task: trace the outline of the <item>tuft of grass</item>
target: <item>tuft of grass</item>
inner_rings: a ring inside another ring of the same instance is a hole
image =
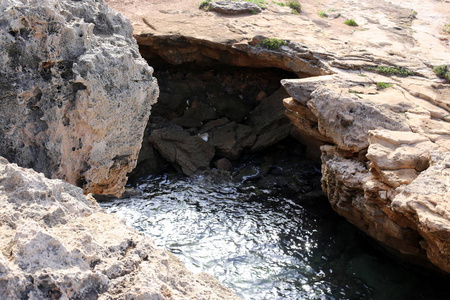
[[[389,88],[393,86],[393,84],[391,84],[383,82],[377,82],[376,84],[378,89],[384,89]]]
[[[327,13],[323,11],[319,11],[318,14],[319,16],[323,18],[327,18],[328,17]]]
[[[446,23],[442,29],[444,32],[450,34],[450,23],[447,24]]]
[[[439,77],[447,80],[450,81],[450,71],[447,67],[447,65],[441,65],[437,66],[434,66],[433,69],[434,73]]]
[[[289,0],[286,2],[280,2],[272,1],[272,3],[273,3],[280,6],[286,6],[290,8],[291,8],[291,13],[294,14],[298,14],[302,11],[301,8],[301,4],[297,1],[299,0]]]
[[[301,13],[302,9],[301,8],[301,4],[297,1],[299,0],[290,0],[287,2],[287,6],[291,8],[291,12],[294,14],[298,14]]]
[[[380,66],[376,66],[378,67],[371,67],[367,68],[367,70],[376,72],[377,73],[385,75],[395,75],[405,77],[414,75],[416,74],[412,71],[408,69],[400,67]]]
[[[360,26],[352,19],[348,19],[343,23],[349,26]]]
[[[200,9],[208,10],[211,2],[213,1],[211,0],[204,0],[200,3],[199,8]]]
[[[265,39],[260,41],[256,46],[260,48],[263,48],[271,50],[278,50],[281,46],[286,45],[287,45],[287,42],[284,40],[279,39],[275,38],[267,38]]]

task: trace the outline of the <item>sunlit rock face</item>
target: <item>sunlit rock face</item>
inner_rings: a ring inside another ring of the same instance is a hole
[[[82,190],[61,180],[44,178],[43,174],[11,164],[0,156],[0,299],[181,299],[239,299],[230,291],[222,287],[211,275],[190,273],[176,257],[169,252],[156,248],[151,240],[126,226],[121,220],[103,211],[92,197],[83,195]]]
[[[398,251],[418,263],[439,268],[450,273],[450,209],[449,198],[450,182],[449,178],[450,124],[448,120],[448,99],[449,87],[419,78],[397,78],[396,88],[375,89],[372,81],[388,81],[386,77],[374,74],[364,78],[348,75],[343,78],[337,75],[297,80],[284,80],[283,84],[292,97],[284,100],[289,115],[300,137],[317,141],[309,144],[310,152],[321,152],[322,170],[322,187],[334,209],[352,223],[382,244]]]
[[[158,95],[156,80],[152,76],[153,71],[140,56],[129,21],[116,12],[111,11],[103,1],[23,0],[19,1],[5,0],[0,3],[0,88],[2,92],[0,103],[0,155],[24,167],[30,167],[52,178],[60,178],[83,188],[84,192],[120,195],[126,182],[126,174],[134,168],[147,119],[150,113],[151,104],[155,102]]]

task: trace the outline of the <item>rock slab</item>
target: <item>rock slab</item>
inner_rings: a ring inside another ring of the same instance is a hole
[[[231,291],[221,286],[210,274],[201,274],[195,275],[188,271],[172,253],[156,248],[150,239],[126,226],[121,220],[103,211],[91,196],[84,196],[82,190],[61,180],[45,178],[43,174],[11,164],[0,156],[0,299],[181,299],[239,299]]]
[[[156,80],[152,76],[153,71],[141,57],[132,34],[131,24],[121,15],[109,9],[103,1],[35,0],[4,1],[0,4],[0,102],[0,155],[24,167],[30,167],[52,178],[59,178],[83,188],[85,193],[120,195],[126,182],[126,176],[135,166],[145,126],[149,116],[151,104],[155,102],[158,95]]]

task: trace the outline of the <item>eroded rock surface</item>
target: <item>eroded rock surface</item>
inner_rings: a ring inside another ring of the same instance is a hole
[[[153,71],[140,56],[129,21],[119,14],[110,10],[103,1],[26,0],[20,1],[5,0],[0,5],[0,88],[2,92],[0,103],[0,154],[19,165],[37,170],[49,177],[60,178],[83,188],[85,192],[120,195],[126,182],[126,174],[134,168],[151,105],[159,95],[156,81],[152,76]]]
[[[104,212],[91,196],[84,196],[82,190],[60,180],[46,179],[43,174],[8,163],[6,159],[0,157],[0,299],[174,299],[239,299],[232,292],[222,286],[211,276],[203,273],[196,275],[190,273],[174,255],[166,251],[156,248],[151,240],[129,228],[117,218]]]
[[[211,11],[226,15],[254,14],[261,12],[261,8],[257,5],[255,3],[240,1],[235,2],[231,1],[215,1],[209,3],[202,8],[208,11]]]
[[[163,59],[173,64],[189,62],[213,63],[220,62],[236,66],[273,67],[294,72],[303,79],[282,81],[291,97],[284,100],[288,116],[294,126],[290,134],[305,143],[311,156],[323,159],[323,187],[335,210],[378,241],[424,263],[431,262],[442,270],[449,272],[449,242],[445,239],[450,224],[441,192],[448,188],[448,179],[440,181],[439,190],[433,191],[434,180],[424,174],[443,166],[433,157],[441,157],[450,150],[450,143],[450,90],[448,82],[437,77],[432,67],[438,65],[447,65],[450,60],[450,34],[443,30],[450,14],[449,0],[437,1],[379,2],[343,0],[302,0],[302,13],[293,15],[290,8],[273,2],[258,14],[230,18],[198,9],[198,0],[174,1],[163,7],[160,0],[153,0],[140,7],[137,1],[108,0],[111,4],[130,18],[135,26],[135,34],[145,57]],[[277,49],[264,49],[257,45],[265,38],[276,38],[286,43]],[[407,195],[413,206],[394,204]],[[359,26],[352,27],[344,24],[346,19],[353,19]],[[435,199],[438,209],[431,210],[430,199]],[[411,193],[419,183],[423,193]],[[423,222],[418,220],[430,219],[435,213],[435,221]],[[410,77],[395,75],[395,69]],[[421,183],[429,179],[430,185]],[[416,209],[422,205],[429,209]],[[383,75],[377,69],[385,70]]]
[[[447,196],[450,187],[447,166],[449,149],[450,124],[447,120],[448,110],[436,104],[444,102],[450,90],[448,85],[436,84],[431,89],[423,89],[429,81],[419,78],[396,78],[395,85],[384,89],[376,89],[373,82],[393,80],[380,75],[367,73],[365,78],[346,76],[344,81],[334,74],[334,81],[328,77],[303,80],[287,80],[283,82],[291,94],[298,97],[298,101],[291,98],[284,101],[289,115],[298,130],[329,145],[311,144],[312,151],[322,151],[322,186],[334,209],[363,231],[390,248],[395,249],[418,263],[426,265],[430,262],[446,272],[450,272],[450,257],[448,236],[450,223]],[[301,91],[311,89],[313,80],[317,85],[308,99],[303,96]],[[304,126],[299,126],[307,115],[313,115],[307,119],[311,125],[306,131]],[[424,92],[420,98],[418,91],[411,88],[411,81]]]

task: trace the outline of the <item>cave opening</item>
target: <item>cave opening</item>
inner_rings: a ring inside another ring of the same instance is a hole
[[[261,151],[282,141],[299,149],[305,149],[300,143],[291,137],[292,126],[285,114],[283,99],[290,97],[281,85],[281,79],[292,79],[311,76],[305,73],[298,73],[274,67],[235,66],[205,57],[196,61],[188,61],[178,64],[169,63],[161,56],[150,51],[149,47],[140,45],[141,54],[154,69],[154,76],[158,81],[160,93],[157,103],[153,105],[151,115],[147,126],[137,167],[130,175],[131,181],[146,175],[159,174],[173,167],[181,173],[191,175],[212,168],[225,169],[229,172],[242,155]]]
[[[163,55],[151,53],[148,46],[141,53],[153,69],[161,91],[158,103],[152,106],[152,112],[145,133],[137,169],[130,174],[129,189],[121,199],[100,203],[104,208],[121,216],[132,226],[153,238],[158,246],[167,249],[178,256],[190,270],[210,273],[244,299],[305,299],[311,297],[311,293],[332,299],[384,299],[391,294],[396,294],[398,299],[411,299],[412,294],[429,299],[442,293],[437,287],[440,278],[424,276],[422,270],[398,264],[389,256],[385,256],[365,235],[333,211],[321,189],[321,172],[319,164],[306,158],[306,146],[300,143],[290,121],[286,116],[283,100],[289,97],[280,83],[281,79],[300,78],[321,75],[294,72],[274,66],[229,65],[237,60],[227,54],[211,56],[224,58],[223,62],[205,57],[205,48],[197,50],[202,55],[187,56],[173,55],[178,61],[165,59]]]

